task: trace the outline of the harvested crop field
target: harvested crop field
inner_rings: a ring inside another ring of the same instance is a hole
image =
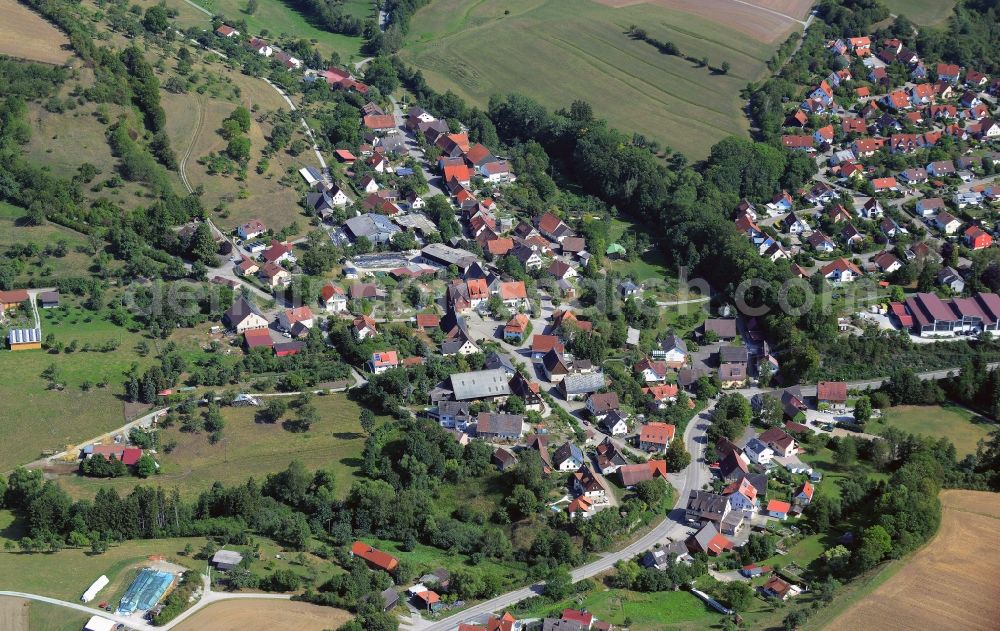
[[[789,33],[791,28],[804,22],[812,4],[810,0],[756,0],[752,2],[745,2],[738,0],[596,0],[607,6],[618,8],[640,5],[647,5],[685,12],[711,20],[763,42],[777,43]]]
[[[943,516],[940,530],[934,539],[914,556],[898,573],[826,627],[827,631],[853,631],[865,629],[879,629],[883,631],[907,631],[913,629],[961,629],[965,631],[992,631],[1000,617],[1000,558],[988,551],[1000,525],[1000,494],[986,492],[950,490],[941,493]]]
[[[0,14],[3,18],[0,22],[0,53],[13,57],[60,65],[66,62],[73,55],[68,46],[68,39],[57,29],[43,18],[15,0],[0,0]]]
[[[693,13],[651,4],[637,4],[615,8],[589,0],[516,0],[503,3],[469,3],[462,0],[435,0],[415,13],[405,47],[399,54],[405,61],[419,68],[432,87],[441,91],[449,89],[483,107],[493,94],[519,93],[532,97],[550,109],[567,108],[575,98],[591,103],[596,114],[626,133],[637,132],[693,159],[705,157],[711,145],[730,135],[747,136],[747,122],[742,110],[741,89],[767,74],[766,61],[773,55],[775,44],[761,41],[715,20]],[[641,25],[652,39],[673,42],[682,56],[663,54],[654,45],[628,36],[630,25]],[[780,41],[802,25],[786,19],[784,24],[770,26],[769,35]],[[718,70],[724,62],[730,67],[726,74]]]
[[[200,631],[206,629],[217,631],[243,631],[247,629],[267,629],[271,631],[320,631],[338,628],[350,619],[351,615],[343,610],[300,602],[273,600],[231,600],[215,603],[198,612],[176,627],[176,631]]]
[[[4,597],[0,599],[0,629],[7,631],[29,631],[28,614],[29,610],[28,601],[17,598]]]

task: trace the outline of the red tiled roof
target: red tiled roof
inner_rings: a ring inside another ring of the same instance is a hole
[[[640,428],[640,442],[650,443],[662,445],[667,445],[673,440],[676,429],[674,425],[657,422],[651,422],[644,425]],[[676,392],[676,386],[674,388]]]
[[[394,571],[398,564],[398,560],[393,556],[387,553],[372,547],[360,541],[355,541],[351,549],[351,554],[364,560],[370,565],[388,572]]]
[[[842,402],[847,400],[847,382],[842,382],[819,381],[817,385],[817,398],[822,401],[829,401]]]

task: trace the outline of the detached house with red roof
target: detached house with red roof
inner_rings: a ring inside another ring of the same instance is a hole
[[[854,264],[843,258],[839,258],[823,266],[820,270],[821,275],[828,280],[835,282],[852,282],[863,275],[862,271]]]
[[[814,492],[814,486],[807,480],[799,490],[798,490],[793,499],[800,506],[804,507],[811,503]]]
[[[847,383],[840,381],[820,381],[816,386],[816,405],[828,406],[835,409],[843,409],[847,404]]]
[[[665,453],[669,445],[674,438],[676,430],[675,426],[670,424],[659,422],[652,422],[644,424],[640,427],[639,436],[639,448],[648,452]]]
[[[393,556],[387,553],[372,547],[360,541],[355,541],[350,552],[351,556],[363,559],[371,569],[377,569],[390,573],[394,571],[398,565],[398,560]]]
[[[968,246],[973,250],[978,250],[987,248],[991,246],[993,242],[992,236],[977,226],[970,226],[964,233],[963,239]]]

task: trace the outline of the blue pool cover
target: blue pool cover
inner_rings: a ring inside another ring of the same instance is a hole
[[[145,611],[153,608],[160,600],[173,582],[175,576],[171,573],[149,569],[142,569],[122,598],[118,609],[120,613],[128,615],[138,611]]]

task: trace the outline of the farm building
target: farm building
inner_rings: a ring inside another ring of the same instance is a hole
[[[15,351],[37,349],[41,349],[41,330],[37,328],[29,329],[11,329],[8,333],[8,342],[10,350]]]
[[[45,309],[58,307],[60,303],[60,295],[58,291],[47,291],[39,294],[39,298],[40,306]]]
[[[241,563],[243,559],[242,555],[238,552],[230,550],[219,550],[212,556],[211,563],[217,570],[224,571],[228,571],[236,567]]]
[[[26,290],[20,289],[21,290],[0,291],[0,307],[7,309],[15,308],[30,299]]]
[[[114,621],[100,616],[94,615],[88,621],[83,628],[83,631],[110,631],[115,628],[116,624]]]
[[[398,565],[398,560],[393,556],[383,551],[374,548],[360,541],[355,541],[351,548],[351,556],[360,558],[366,562],[370,568],[382,570],[388,572],[392,572]]]

